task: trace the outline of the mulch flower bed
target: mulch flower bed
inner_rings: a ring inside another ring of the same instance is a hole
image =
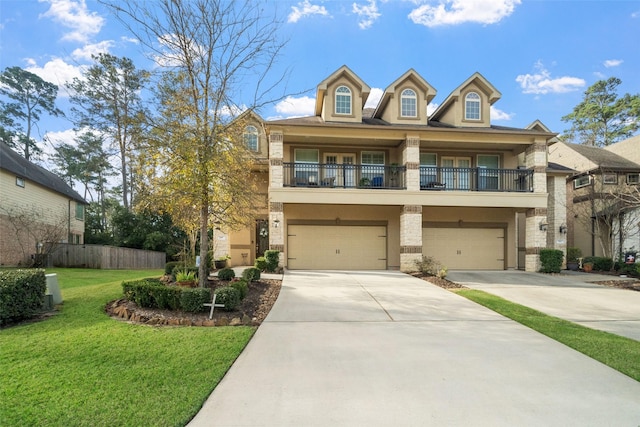
[[[225,326],[250,325],[257,326],[264,320],[278,297],[281,286],[281,280],[262,279],[249,284],[247,294],[240,304],[237,310],[231,312],[216,308],[212,319],[209,319],[209,308],[199,313],[190,313],[179,311],[141,308],[134,303],[125,299],[120,299],[109,302],[105,308],[105,312],[114,318],[135,323],[156,326]],[[209,288],[216,289],[229,283],[215,278],[209,281]]]

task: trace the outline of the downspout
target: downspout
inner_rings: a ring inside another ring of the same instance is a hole
[[[72,199],[69,199],[68,202],[68,229],[67,244],[71,244],[71,205]]]

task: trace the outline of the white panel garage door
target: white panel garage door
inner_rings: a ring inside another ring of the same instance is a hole
[[[289,269],[322,269],[361,270],[386,269],[386,226],[347,226],[289,225],[288,230],[288,240],[287,253]]]
[[[498,228],[423,228],[423,255],[431,256],[449,269],[472,270],[504,270],[505,249],[504,240],[504,229]]]

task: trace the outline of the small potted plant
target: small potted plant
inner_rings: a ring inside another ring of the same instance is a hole
[[[217,270],[224,268],[227,266],[227,260],[231,259],[230,258],[230,256],[228,254],[224,256],[219,258],[214,261],[214,265]]]
[[[183,271],[177,271],[176,274],[176,285],[186,287],[192,288],[196,286],[196,277],[195,272]]]
[[[577,271],[579,266],[578,258],[582,257],[581,249],[576,247],[568,247],[566,256],[567,262],[567,270]]]
[[[589,262],[583,264],[583,268],[584,272],[590,273],[593,269],[593,263]]]

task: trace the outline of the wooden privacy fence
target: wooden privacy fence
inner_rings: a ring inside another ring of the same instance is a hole
[[[47,264],[57,267],[77,267],[101,269],[160,269],[164,268],[166,260],[166,254],[162,252],[111,246],[86,244],[81,245],[65,244],[59,244],[56,248],[49,256]]]

